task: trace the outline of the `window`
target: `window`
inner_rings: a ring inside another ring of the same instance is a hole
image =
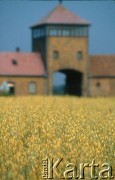
[[[76,32],[76,36],[79,36],[79,29],[77,27]]]
[[[60,36],[62,35],[62,30],[60,29],[57,30],[57,35]]]
[[[43,28],[36,28],[38,29],[34,29],[33,32],[33,37],[34,39],[45,36],[45,29]]]
[[[49,31],[49,35],[52,36],[71,36],[71,30],[72,30],[68,25],[67,27],[61,26],[56,27],[58,26],[53,26],[55,27],[50,27]]]
[[[34,29],[33,32],[33,38],[36,38],[38,34],[36,33],[38,33],[37,29]]]
[[[63,29],[62,31],[62,35],[65,36],[70,36],[70,30],[66,29]]]
[[[36,83],[34,82],[30,82],[29,85],[29,93],[31,94],[35,94],[37,90],[36,85]]]
[[[82,60],[83,59],[83,55],[82,51],[78,51],[77,54],[77,58],[78,60]]]
[[[54,51],[53,53],[53,57],[56,61],[59,57],[59,52],[58,51]]]
[[[83,27],[79,27],[78,30],[78,34],[79,36],[83,36]]]
[[[88,36],[88,26],[82,25],[72,26],[68,26],[70,25],[66,26],[61,25],[59,26],[51,26],[49,29],[49,35],[52,36],[71,36],[84,37]]]
[[[40,29],[38,29],[36,33],[36,37],[40,37]]]
[[[101,85],[100,82],[97,82],[96,85],[98,89]]]
[[[84,27],[84,36],[88,36],[88,27]]]
[[[80,27],[82,26],[76,28],[76,36],[81,37],[86,37],[88,34],[88,28],[86,27]]]
[[[42,27],[42,29],[40,29],[40,35],[41,37],[45,36],[45,31]]]
[[[57,36],[57,34],[58,34],[56,29],[51,29],[49,32],[50,36]]]
[[[75,28],[72,28],[70,32],[72,33],[69,35],[74,36],[75,36]]]

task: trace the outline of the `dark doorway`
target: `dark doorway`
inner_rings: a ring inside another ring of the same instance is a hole
[[[15,84],[11,82],[8,82],[9,92],[10,95],[14,95],[15,93]]]
[[[57,71],[62,73],[65,74],[65,81],[62,87],[62,91],[64,95],[69,95],[82,96],[82,88],[83,74],[81,72],[74,70],[68,69],[64,70],[66,69],[62,70]],[[61,91],[61,85],[60,87],[60,93]]]
[[[16,94],[15,93],[15,88],[14,87],[10,87],[9,89],[9,93],[12,95]]]

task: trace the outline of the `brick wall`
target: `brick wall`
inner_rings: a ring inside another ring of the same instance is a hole
[[[9,77],[0,77],[0,85],[4,82],[13,82],[15,85],[15,95],[29,95],[29,83],[31,82],[35,82],[37,87],[37,91],[36,94],[43,95],[45,94],[45,82],[46,84],[45,80],[46,82],[45,78],[41,77],[11,77],[7,76]]]
[[[83,74],[83,85],[82,90],[83,88],[83,93],[81,94],[85,95],[87,94],[87,90],[86,86],[87,82],[86,76],[87,66],[87,60],[88,54],[87,56],[88,46],[88,38],[82,37],[76,38],[78,37],[49,37],[48,40],[48,60],[49,78],[49,93],[52,94],[53,81],[52,77],[54,72],[59,70],[62,69],[71,69],[82,72]],[[77,51],[82,51],[83,53],[83,58],[82,60],[78,60],[77,57]],[[59,54],[59,59],[55,60],[53,56],[53,52],[58,50]]]
[[[112,96],[114,95],[115,97],[115,78],[95,78],[93,79],[94,78],[90,79],[90,89],[89,87],[90,95],[93,96]]]
[[[110,80],[109,78],[110,90],[110,95],[115,96],[115,78],[111,78]]]

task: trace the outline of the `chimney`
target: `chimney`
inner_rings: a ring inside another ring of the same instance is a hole
[[[16,52],[20,52],[20,48],[18,47],[16,47]]]

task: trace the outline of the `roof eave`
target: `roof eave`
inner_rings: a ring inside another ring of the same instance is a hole
[[[0,74],[0,77],[4,77],[2,76],[8,77],[6,76],[15,77],[44,77],[45,79],[46,75],[47,74],[41,75],[31,75],[27,74],[29,75],[17,74],[19,75],[13,74]]]
[[[115,78],[115,75],[92,75],[88,76],[89,79],[94,78]]]
[[[49,25],[67,25],[74,26],[72,25],[76,26],[78,25],[81,26],[79,25],[83,26],[85,25],[86,26],[91,26],[91,23],[90,22],[86,23],[64,23],[58,22],[60,23],[51,22],[53,23],[45,22],[43,23],[36,24],[31,26],[30,29],[31,29],[44,25],[44,26]]]

